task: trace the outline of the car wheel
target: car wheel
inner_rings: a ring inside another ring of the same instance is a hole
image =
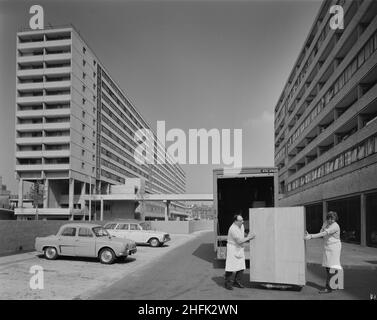
[[[51,260],[55,260],[58,256],[58,254],[56,248],[52,247],[48,247],[44,249],[44,255],[46,259]]]
[[[156,247],[160,246],[160,242],[157,238],[153,238],[149,240],[149,242],[150,246],[155,247]]]
[[[114,250],[112,250],[108,248],[105,248],[100,251],[99,256],[100,262],[104,264],[111,264],[113,263],[115,259],[115,255],[113,251]]]

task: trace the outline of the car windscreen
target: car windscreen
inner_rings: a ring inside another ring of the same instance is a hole
[[[97,237],[106,237],[110,236],[110,235],[107,230],[102,227],[95,227],[92,229],[94,233],[96,236]]]

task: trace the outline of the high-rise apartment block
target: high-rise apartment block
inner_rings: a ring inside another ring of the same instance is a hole
[[[307,214],[307,227],[310,232],[318,232],[328,211],[336,211],[339,216],[339,222],[342,232],[342,240],[370,246],[377,246],[377,2],[368,0],[350,1],[339,0],[323,2],[277,104],[275,110],[275,163],[279,171],[280,205],[286,206],[297,205],[305,205]],[[330,23],[333,14],[330,9],[332,5],[341,5],[344,11],[344,29],[332,29]]]
[[[135,147],[134,134],[139,129],[151,129],[148,124],[112,78],[110,74],[73,27],[18,32],[17,37],[16,125],[16,175],[19,182],[19,203],[15,213],[20,217],[29,217],[35,214],[31,208],[23,208],[24,181],[40,184],[43,200],[38,211],[39,216],[50,218],[81,218],[85,214],[88,204],[83,195],[91,193],[107,193],[111,185],[124,184],[128,178],[138,178],[145,181],[145,192],[150,193],[183,193],[185,189],[185,174],[179,165],[175,164],[160,143],[154,142],[155,158],[166,154],[166,164],[138,164],[134,158]],[[106,208],[111,213],[112,207]]]

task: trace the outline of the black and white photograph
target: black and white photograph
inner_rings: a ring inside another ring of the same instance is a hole
[[[0,0],[0,301],[78,300],[97,301],[122,300],[129,314],[143,319],[174,318],[239,316],[246,301],[285,300],[377,300],[377,0]]]

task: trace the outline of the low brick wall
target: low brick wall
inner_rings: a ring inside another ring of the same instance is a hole
[[[210,220],[195,220],[191,221],[151,221],[149,222],[152,229],[162,231],[173,234],[189,234],[196,231],[207,230],[213,230],[214,222]]]
[[[34,250],[35,238],[56,234],[60,227],[65,224],[72,222],[67,220],[49,220],[45,221],[41,220],[37,221],[4,220],[0,220],[0,256],[14,253],[30,251]],[[213,221],[200,220],[202,221],[150,221],[148,222],[153,230],[163,231],[172,234],[188,234],[196,231],[205,230],[213,230]],[[93,221],[92,223],[103,225],[108,221]],[[77,222],[84,223],[88,221],[74,221]]]
[[[197,231],[206,230],[214,230],[214,221],[212,220],[195,220],[193,221],[189,221],[190,223],[190,233]]]
[[[152,230],[156,230],[165,232],[171,234],[189,234],[190,232],[189,221],[149,221]]]

